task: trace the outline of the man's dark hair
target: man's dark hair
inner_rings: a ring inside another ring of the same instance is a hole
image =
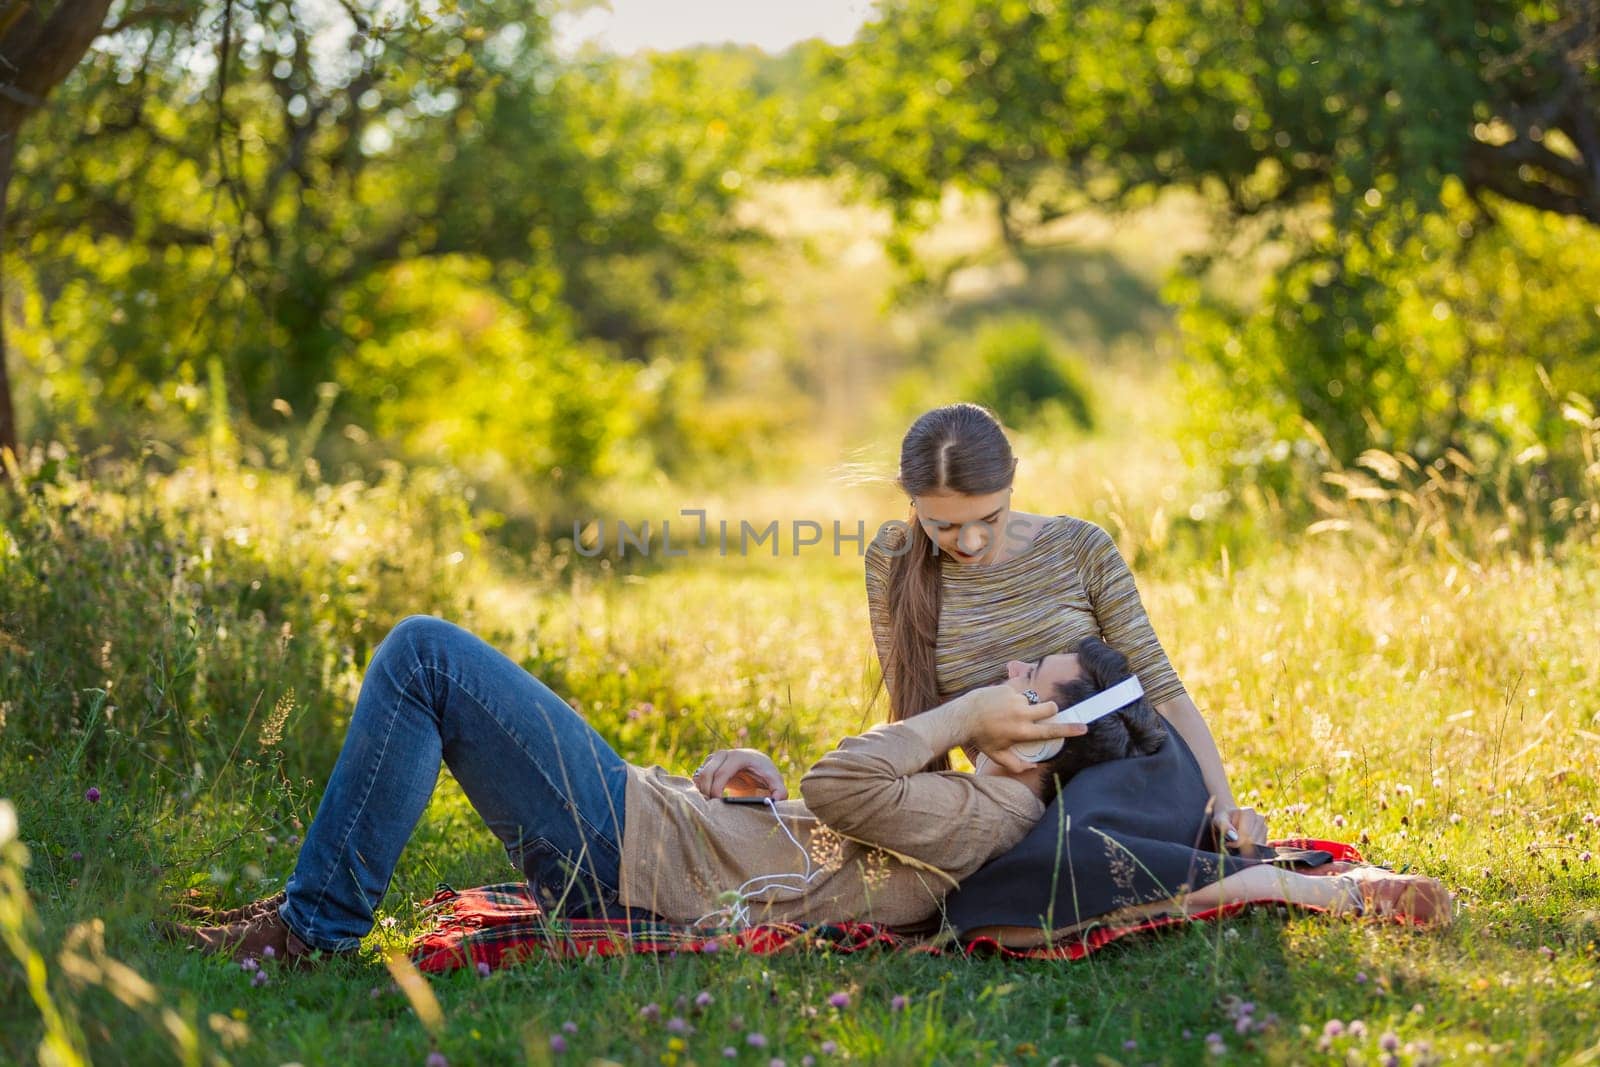
[[[1060,752],[1043,764],[1042,799],[1048,805],[1067,781],[1087,767],[1112,760],[1156,753],[1165,742],[1168,728],[1144,695],[1138,700],[1089,724],[1085,735],[1067,738]],[[1075,649],[1081,671],[1080,677],[1055,686],[1050,698],[1063,710],[1132,676],[1132,671],[1126,656],[1097,638],[1087,636]]]

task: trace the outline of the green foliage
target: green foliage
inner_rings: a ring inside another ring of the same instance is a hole
[[[693,453],[678,433],[674,379],[717,381],[719,360],[762,295],[743,275],[737,257],[754,235],[735,214],[758,167],[759,126],[749,101],[750,62],[698,63],[675,57],[555,59],[539,4],[519,0],[469,5],[388,5],[379,20],[358,3],[315,14],[302,5],[232,5],[142,22],[87,58],[30,126],[19,153],[12,214],[25,313],[11,334],[24,363],[25,400],[37,428],[111,442],[151,433],[176,442],[206,426],[207,364],[220,359],[236,422],[277,427],[285,409],[302,419],[338,384],[334,418],[378,433],[408,458],[443,456],[485,472],[519,470],[577,487],[618,472],[617,436],[640,422],[658,430],[633,466],[672,465]],[[226,24],[226,76],[193,73],[191,50],[212,54]],[[425,309],[415,302],[442,264],[447,275]],[[460,331],[441,320],[464,310],[475,328]],[[488,346],[478,360],[470,344],[480,334]]]
[[[1182,321],[1190,351],[1216,372],[1193,374],[1196,454],[1211,463],[1221,459],[1226,476],[1261,482],[1281,494],[1329,469],[1352,464],[1369,448],[1404,454],[1422,465],[1452,463],[1466,473],[1496,472],[1511,479],[1510,503],[1532,482],[1565,520],[1571,500],[1592,483],[1594,402],[1600,395],[1600,318],[1591,306],[1600,283],[1600,234],[1581,222],[1508,204],[1483,215],[1453,185],[1446,188],[1440,211],[1401,227],[1392,220],[1376,225],[1368,243],[1338,242],[1329,223],[1320,223],[1322,246],[1283,268],[1253,310],[1206,296],[1198,285],[1174,287],[1186,306]]]
[[[1594,190],[1582,171],[1594,109],[1570,93],[1597,86],[1592,19],[1522,0],[1486,4],[1296,0],[1284,3],[1164,2],[1061,4],[1051,0],[898,0],[850,44],[821,57],[815,121],[818,166],[847,166],[894,215],[889,247],[917,276],[927,271],[912,242],[937,216],[947,188],[983,192],[995,203],[1002,235],[1014,245],[1059,216],[1093,206],[1138,207],[1156,190],[1181,185],[1202,192],[1214,210],[1217,240],[1177,287],[1191,348],[1220,371],[1191,376],[1202,421],[1196,452],[1230,454],[1229,473],[1252,471],[1278,494],[1290,491],[1289,451],[1348,465],[1369,447],[1404,453],[1427,465],[1453,448],[1486,469],[1495,456],[1539,456],[1507,476],[1552,480],[1557,502],[1577,491],[1586,462],[1569,408],[1586,412],[1596,399],[1593,245]],[[1255,252],[1275,266],[1259,304],[1210,296],[1198,284],[1212,264]]]
[[[401,453],[420,460],[480,469],[485,477],[512,478],[549,470],[555,478],[609,477],[617,473],[642,412],[656,403],[638,366],[610,361],[597,343],[581,344],[560,328],[561,308],[547,297],[545,280],[531,274],[497,284],[490,263],[478,258],[456,256],[413,259],[371,276],[358,288],[345,294],[339,311],[351,335],[360,339],[336,368],[348,417],[404,444]],[[548,308],[542,324],[523,308]],[[503,294],[506,290],[526,294],[514,301]]]
[[[1037,419],[1046,408],[1057,407],[1070,424],[1087,431],[1094,426],[1088,390],[1081,371],[1042,324],[1032,316],[1018,315],[985,321],[967,338],[950,346],[948,361],[962,371],[964,395],[996,412],[1007,425],[1023,426]]]

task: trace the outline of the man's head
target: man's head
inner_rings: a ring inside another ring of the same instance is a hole
[[[1058,753],[1037,767],[1038,792],[1048,805],[1063,785],[1083,769],[1102,762],[1157,752],[1166,739],[1165,723],[1143,695],[1134,702],[1089,723],[1086,734],[1066,739]],[[1015,661],[1009,662],[1007,685],[1020,690],[1033,689],[1041,700],[1052,700],[1063,711],[1132,676],[1128,658],[1098,638],[1083,638],[1073,653],[1049,655],[1033,662]]]

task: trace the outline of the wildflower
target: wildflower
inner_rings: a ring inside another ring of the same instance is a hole
[[[242,971],[249,973],[256,972],[259,968],[258,961],[253,957],[246,957],[241,960],[239,965]]]
[[[1391,1053],[1386,1055],[1380,1060],[1381,1067],[1400,1067],[1401,1061],[1398,1055]]]
[[[101,791],[96,786],[90,786],[85,793],[85,799],[92,804],[98,803],[101,797]]]
[[[1242,1035],[1249,1033],[1253,1025],[1253,1019],[1248,1015],[1240,1015],[1235,1021],[1234,1027],[1237,1034]]]
[[[269,976],[266,971],[258,970],[252,975],[251,983],[252,987],[259,987],[267,984],[270,980]]]
[[[275,958],[277,954],[274,946],[268,945],[263,948],[262,953],[263,957],[268,959]]]
[[[396,917],[392,916],[386,916],[380,921],[380,925],[387,929],[394,929],[398,922]]]
[[[1134,1051],[1137,1047],[1137,1041],[1133,1039],[1124,1040],[1122,1048],[1126,1051]]]
[[[567,1034],[576,1034],[578,1030],[578,1025],[574,1022],[569,1020],[561,1024],[561,1030]]]
[[[1342,828],[1346,825],[1346,821],[1344,815],[1335,815],[1332,820],[1333,824],[1336,828]]]
[[[369,989],[369,999],[375,1000],[380,998],[382,994],[381,988],[374,986]]]
[[[83,858],[83,852],[74,850],[71,854],[71,860],[74,862],[82,862]],[[1584,857],[1587,858],[1587,852]]]
[[[491,969],[489,965],[486,961],[479,961],[476,966],[476,970],[480,977],[488,978],[491,973]]]
[[[659,1006],[653,1002],[645,1004],[640,1010],[639,1014],[642,1019],[648,1022],[654,1022],[659,1018],[660,1010]]]
[[[770,1060],[769,1067],[786,1067],[785,1061],[780,1058],[774,1058]]]
[[[849,1006],[850,1002],[850,997],[848,993],[843,991],[839,991],[830,995],[828,999],[829,1005],[837,1009],[843,1009]]]
[[[1358,971],[1355,976],[1355,983],[1364,985],[1368,980],[1366,973],[1362,971]]]
[[[825,1040],[819,1047],[819,1051],[825,1055],[833,1055],[837,1050],[836,1042],[829,1040]]]
[[[1226,1054],[1227,1048],[1219,1033],[1213,1032],[1205,1036],[1206,1052],[1213,1057],[1220,1057]]]
[[[1556,953],[1554,949],[1547,945],[1541,945],[1538,952],[1547,960],[1554,960]]]
[[[729,1019],[729,1026],[736,1030],[740,1030],[744,1029],[744,1021],[741,1015],[735,1015]]]
[[[759,1032],[752,1032],[746,1035],[746,1043],[753,1048],[763,1048],[767,1046],[767,1041],[763,1034]]]
[[[428,1055],[425,1062],[425,1067],[450,1067],[447,1058],[441,1053],[436,1050]]]
[[[1341,1036],[1345,1031],[1345,1027],[1342,1021],[1338,1019],[1330,1019],[1325,1024],[1323,1031],[1323,1036],[1331,1038]]]
[[[908,997],[898,994],[891,999],[890,1007],[892,1012],[899,1012],[905,1010],[908,1005]]]
[[[696,995],[693,1002],[696,1009],[703,1010],[707,1008],[713,1003],[714,999],[710,993],[706,991],[702,991]]]
[[[1398,1037],[1391,1031],[1387,1031],[1379,1038],[1379,1048],[1386,1052],[1394,1052],[1399,1048],[1400,1044]]]
[[[705,943],[701,948],[701,952],[705,954],[716,954],[721,950],[718,942],[713,940]]]
[[[802,1056],[800,1063],[802,1067],[814,1067],[816,1062],[815,1057],[809,1054],[807,1054]]]
[[[1592,858],[1592,853],[1586,850],[1580,854],[1580,860],[1585,863],[1591,862]]]
[[[674,1016],[666,1023],[666,1028],[670,1033],[677,1034],[683,1034],[689,1032],[689,1027],[686,1021],[680,1017]]]
[[[1352,1021],[1349,1025],[1348,1032],[1351,1037],[1359,1041],[1365,1039],[1367,1034],[1367,1028],[1365,1024],[1362,1020],[1357,1019]]]
[[[722,1056],[727,1059],[733,1059],[737,1057],[737,1053],[736,1049],[730,1046],[722,1048]]]
[[[549,1037],[549,1045],[551,1052],[559,1055],[565,1053],[568,1048],[565,1038],[559,1034]]]

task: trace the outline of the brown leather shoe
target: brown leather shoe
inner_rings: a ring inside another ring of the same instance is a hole
[[[228,924],[196,926],[167,922],[155,924],[158,933],[164,938],[193,946],[204,954],[226,955],[236,959],[276,960],[287,965],[304,966],[312,963],[314,950],[289,930],[275,907],[262,910],[248,918]]]
[[[286,901],[286,894],[281,891],[272,896],[233,908],[219,911],[208,906],[181,901],[173,906],[173,911],[184,917],[184,922],[189,925],[222,926],[244,921],[267,911],[275,911]]]

